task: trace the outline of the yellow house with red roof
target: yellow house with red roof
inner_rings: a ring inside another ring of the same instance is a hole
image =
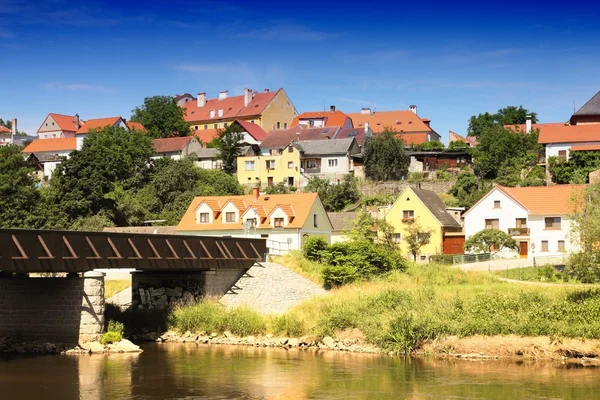
[[[241,96],[230,96],[228,91],[221,91],[217,98],[207,98],[206,93],[198,93],[197,98],[185,102],[182,106],[186,112],[185,120],[190,123],[192,131],[200,131],[214,129],[224,129],[236,120],[248,121],[259,126],[266,131],[277,129],[287,128],[298,113],[285,91],[281,88],[276,91],[271,91],[267,89],[260,93],[247,88]]]
[[[232,196],[219,196],[197,197],[193,200],[176,228],[177,234],[217,236],[252,237],[265,238],[271,254],[284,253],[290,250],[300,250],[307,237],[312,236],[321,236],[328,242],[331,240],[332,225],[320,199],[316,193],[309,193],[262,195],[256,187],[252,195]]]

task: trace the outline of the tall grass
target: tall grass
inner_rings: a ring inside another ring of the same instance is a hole
[[[325,285],[324,284],[323,276],[322,272],[325,267],[323,264],[306,259],[300,251],[292,251],[287,254],[282,256],[274,257],[272,261],[283,265],[302,276],[321,286]]]

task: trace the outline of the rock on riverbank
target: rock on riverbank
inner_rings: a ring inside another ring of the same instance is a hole
[[[138,353],[142,352],[139,346],[135,345],[130,340],[124,339],[116,343],[104,345],[97,342],[91,342],[73,347],[74,345],[32,341],[34,342],[28,342],[7,337],[0,337],[0,353],[35,354],[97,354],[120,353]]]

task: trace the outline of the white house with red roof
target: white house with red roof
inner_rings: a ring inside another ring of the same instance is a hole
[[[80,121],[78,113],[73,116],[54,113],[50,113],[44,120],[37,132],[39,139],[64,138],[75,137],[76,133],[84,123],[84,121]]]
[[[91,119],[86,122],[77,130],[75,134],[77,139],[77,150],[81,149],[83,145],[83,141],[88,137],[91,132],[96,130],[100,130],[107,127],[120,127],[124,129],[129,131],[130,129],[125,120],[121,117],[110,117],[104,118]]]
[[[305,112],[295,117],[291,125],[293,127],[299,125],[310,128],[311,127],[340,127],[346,129],[352,129],[354,126],[351,118],[346,114],[336,109],[335,105],[331,105],[329,111]],[[284,129],[288,127],[284,127]]]
[[[578,245],[571,238],[571,220],[570,215],[574,209],[572,200],[583,193],[586,185],[559,185],[536,187],[521,187],[515,188],[496,185],[483,198],[463,214],[465,235],[466,240],[477,232],[486,229],[496,229],[506,232],[516,240],[519,247],[519,251],[500,250],[499,254],[506,257],[537,258],[560,256],[578,250]]]
[[[22,153],[36,166],[37,164],[41,180],[50,180],[57,166],[61,163],[64,158],[69,158],[72,151],[76,150],[77,140],[75,137],[59,137],[61,138],[36,139],[23,149]]]

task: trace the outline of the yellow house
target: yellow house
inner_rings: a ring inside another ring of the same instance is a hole
[[[300,181],[300,151],[294,145],[290,144],[283,149],[273,152],[273,155],[262,155],[241,156],[237,158],[237,176],[240,184],[259,187],[264,185],[269,186],[282,182],[290,186],[298,186]]]
[[[394,229],[394,239],[400,246],[402,253],[408,257],[410,254],[405,238],[407,234],[407,227],[413,223],[417,223],[422,227],[424,231],[429,231],[429,241],[420,249],[418,259],[426,260],[429,255],[443,254],[444,244],[444,235],[448,232],[460,232],[462,229],[461,225],[447,212],[444,204],[434,191],[412,188],[409,187],[403,191],[392,206],[385,214],[384,219],[392,225]]]
[[[243,95],[230,97],[228,91],[222,91],[217,98],[207,99],[206,93],[198,93],[197,98],[189,100],[182,105],[185,111],[185,120],[190,123],[192,131],[199,132],[205,130],[224,129],[236,120],[247,121],[258,125],[267,132],[274,129],[286,129],[298,113],[285,91],[281,88],[276,91],[271,91],[267,89],[261,93],[246,88]]]
[[[266,238],[270,254],[284,253],[290,250],[299,250],[308,236],[321,236],[329,243],[331,239],[332,226],[324,207],[316,193],[308,193],[261,195],[256,187],[252,195],[232,196],[220,196],[198,197],[194,198],[180,222],[176,228],[176,233],[181,234],[216,236],[251,237]]]

